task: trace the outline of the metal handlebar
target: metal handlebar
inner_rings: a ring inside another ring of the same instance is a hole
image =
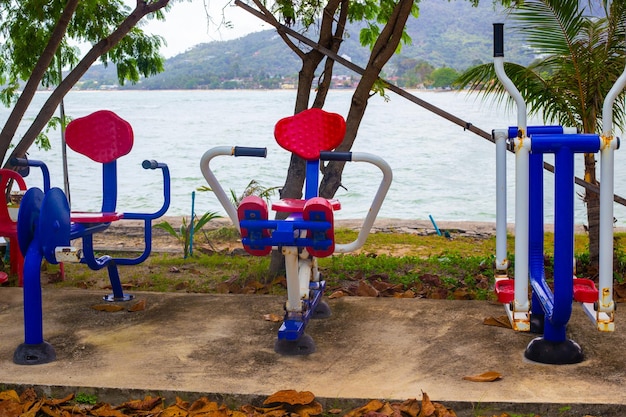
[[[242,156],[257,157],[261,157],[265,158],[267,155],[267,148],[249,147],[243,147],[235,146],[233,149],[233,154],[235,157]]]
[[[44,193],[45,192],[49,191],[51,186],[50,174],[47,165],[43,161],[37,160],[32,160],[25,158],[11,158],[10,162],[9,160],[10,165],[17,167],[35,167],[40,168],[42,172]]]
[[[226,211],[232,222],[240,232],[239,222],[236,208],[229,198],[210,168],[210,161],[217,156],[243,156],[266,157],[267,153],[266,148],[238,147],[221,146],[212,148],[205,152],[201,158],[200,167],[202,173],[213,192]]]
[[[363,246],[371,229],[392,181],[392,169],[382,158],[368,153],[358,152],[320,152],[320,159],[328,161],[338,161],[367,162],[379,168],[383,174],[381,181],[371,206],[363,222],[356,240],[347,244],[336,244],[334,252],[341,253],[353,252]],[[222,146],[213,148],[205,152],[201,159],[200,166],[202,173],[210,187],[226,211],[235,227],[240,230],[239,221],[236,208],[227,195],[216,177],[209,167],[212,159],[218,156],[244,156],[236,152],[239,147]],[[266,156],[264,152],[263,155],[257,154],[246,154],[246,156]],[[264,148],[245,148],[249,149],[266,149]]]

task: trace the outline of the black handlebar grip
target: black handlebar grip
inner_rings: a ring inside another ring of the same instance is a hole
[[[24,158],[15,158],[15,157],[10,159],[10,165],[17,167],[22,167],[29,166],[28,161],[28,159]]]
[[[158,162],[154,160],[144,160],[142,163],[142,167],[145,169],[154,169],[158,168]]]
[[[320,160],[329,161],[351,161],[352,159],[352,153],[350,152],[339,152],[325,151],[321,151],[320,154]]]
[[[267,155],[267,148],[249,147],[244,147],[234,146],[234,156],[238,157],[239,156],[261,157],[265,158]]]
[[[494,57],[504,57],[504,23],[493,23],[493,30],[494,52]]]

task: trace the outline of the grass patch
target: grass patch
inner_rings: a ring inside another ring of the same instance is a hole
[[[450,239],[435,235],[424,236],[394,232],[371,234],[363,248],[357,253],[335,255],[319,259],[319,267],[327,283],[328,293],[342,291],[355,295],[367,290],[363,285],[375,288],[366,295],[378,295],[458,299],[493,299],[495,237],[484,238],[456,236]],[[235,292],[284,294],[285,289],[284,277],[273,278],[268,276],[270,257],[252,257],[241,251],[236,229],[228,226],[202,233],[194,243],[194,255],[186,258],[176,253],[153,253],[146,262],[135,266],[120,266],[120,273],[123,283],[133,289],[146,291],[216,293]],[[48,265],[44,273],[52,286],[74,288],[104,289],[109,285],[106,270],[92,271],[80,264],[65,264],[65,280],[60,280],[58,266]],[[597,272],[590,269],[586,235],[576,235],[575,250],[578,276],[593,277]],[[615,234],[615,280],[622,283],[626,274],[626,234]],[[545,267],[547,279],[551,280],[554,234],[548,233],[545,240]],[[337,229],[336,238],[337,243],[347,243],[356,239],[358,233],[347,229]],[[509,253],[509,276],[514,276],[514,253]],[[514,238],[509,236],[508,248],[514,248]]]

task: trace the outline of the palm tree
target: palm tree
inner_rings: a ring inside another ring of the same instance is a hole
[[[540,57],[527,67],[510,63],[505,63],[505,70],[525,99],[530,114],[542,115],[545,122],[558,123],[564,126],[576,127],[583,133],[594,133],[601,130],[602,107],[604,98],[623,71],[626,60],[626,2],[622,0],[589,1],[587,5],[580,4],[579,0],[522,0],[509,10],[514,29],[523,33],[529,45]],[[485,64],[470,69],[459,77],[460,85],[485,96],[490,95],[501,101],[508,97],[503,87],[497,80],[493,64]],[[599,247],[599,194],[588,190],[584,194],[587,211],[590,256],[592,265],[598,265]],[[585,181],[597,185],[595,154],[584,154]],[[626,119],[626,105],[623,92],[615,102],[613,122],[618,126],[623,126]]]

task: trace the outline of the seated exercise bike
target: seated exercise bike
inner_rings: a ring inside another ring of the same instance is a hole
[[[50,186],[50,174],[45,163],[37,160],[15,159],[10,162],[14,166],[31,166],[41,168],[43,177],[43,190],[36,187],[29,188],[22,200],[19,208],[17,226],[19,247],[24,257],[24,312],[25,342],[19,345],[14,354],[14,363],[24,365],[42,364],[56,360],[55,349],[43,339],[42,291],[40,281],[40,267],[44,259],[53,265],[62,262],[78,262],[86,264],[92,270],[107,269],[113,293],[104,297],[106,301],[127,301],[133,299],[132,295],[124,294],[118,271],[117,265],[136,265],[146,260],[151,251],[151,222],[165,214],[170,205],[170,176],[167,164],[146,160],[141,164],[144,169],[161,170],[163,178],[163,203],[160,209],[153,213],[117,212],[117,160],[131,151],[134,137],[131,125],[111,111],[102,110],[74,120],[67,125],[66,136],[67,145],[75,151],[102,165],[103,174],[102,181],[103,194],[101,210],[92,212],[72,212],[65,194],[61,189]],[[118,258],[107,255],[97,256],[93,243],[93,235],[106,230],[116,220],[139,220],[144,222],[144,250],[137,258]],[[70,245],[71,240],[82,239],[82,250]]]
[[[274,247],[281,251],[285,258],[287,289],[287,299],[284,318],[274,347],[276,352],[285,355],[305,355],[315,352],[314,340],[304,331],[310,318],[326,318],[331,314],[328,305],[322,301],[325,284],[318,269],[317,258],[330,256],[334,253],[346,253],[359,249],[364,244],[392,181],[392,170],[381,157],[361,152],[332,152],[342,141],[345,134],[345,121],[341,115],[314,108],[280,120],[275,127],[274,137],[281,147],[297,155],[306,161],[306,171],[304,199],[283,199],[272,204],[272,210],[287,214],[286,220],[269,220],[267,203],[262,198],[252,195],[244,198],[236,208],[229,199],[209,166],[212,159],[218,156],[238,156],[266,157],[267,148],[233,147],[216,147],[206,151],[201,160],[201,171],[213,191],[233,222],[240,231],[244,248],[249,253],[256,256],[268,255]],[[318,197],[320,161],[339,161],[366,162],[374,165],[382,171],[382,179],[356,240],[347,244],[336,244],[334,237],[334,211],[340,209],[340,201]]]

